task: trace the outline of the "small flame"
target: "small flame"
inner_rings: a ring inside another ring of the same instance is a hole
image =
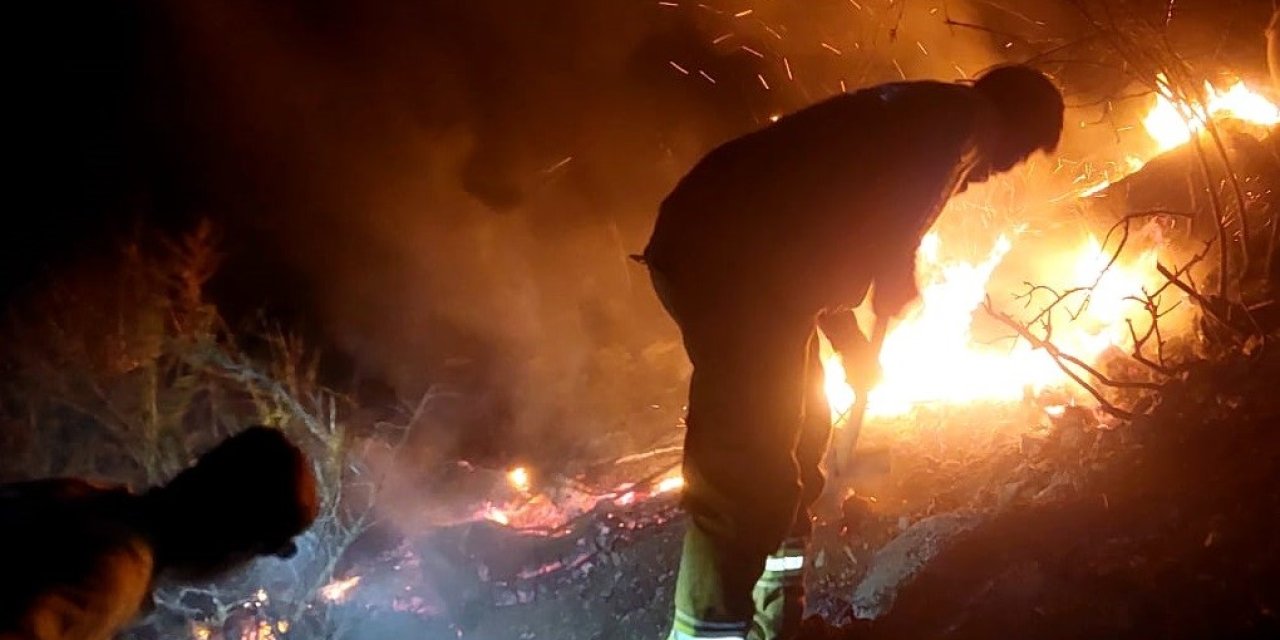
[[[340,602],[346,598],[350,591],[360,583],[361,577],[357,575],[344,579],[334,581],[326,585],[320,589],[320,593],[323,598],[331,602]]]
[[[1242,81],[1238,81],[1224,92],[1219,91],[1209,83],[1204,84],[1207,98],[1203,106],[1195,106],[1179,103],[1174,100],[1166,78],[1162,74],[1157,81],[1158,88],[1155,105],[1143,121],[1144,128],[1156,143],[1158,152],[1163,152],[1189,142],[1192,136],[1204,128],[1206,118],[1234,118],[1250,124],[1268,127],[1280,123],[1280,109],[1259,94],[1249,89]]]
[[[485,508],[484,517],[493,522],[504,525],[510,525],[510,517],[502,510],[492,506]]]
[[[273,627],[271,623],[266,621],[261,621],[258,625],[256,637],[253,640],[275,640],[275,635]]]
[[[658,483],[655,489],[655,493],[660,494],[681,489],[684,485],[684,481],[683,477],[679,475],[676,475],[665,478]]]
[[[199,623],[192,623],[192,636],[194,640],[209,640],[212,634],[212,630],[209,626]]]
[[[516,467],[507,472],[507,479],[511,486],[522,492],[528,492],[530,488],[530,475],[525,467]]]

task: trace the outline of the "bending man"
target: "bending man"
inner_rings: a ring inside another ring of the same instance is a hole
[[[1063,97],[1042,73],[1019,65],[989,71],[969,85],[924,81],[885,84],[834,97],[714,149],[691,170],[664,201],[644,257],[660,299],[681,330],[693,366],[684,462],[685,506],[690,516],[677,583],[672,638],[795,638],[803,611],[804,548],[811,526],[809,508],[823,490],[821,463],[831,426],[817,359],[815,323],[853,323],[849,309],[860,304],[874,283],[873,310],[879,316],[895,316],[917,297],[914,269],[916,247],[950,197],[970,184],[1007,170],[1039,150],[1055,150],[1063,125]],[[855,325],[848,343],[866,343]]]

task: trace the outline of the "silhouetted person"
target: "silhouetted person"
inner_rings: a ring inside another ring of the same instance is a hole
[[[316,481],[305,455],[278,430],[259,426],[240,432],[201,457],[198,462],[165,485],[137,495],[122,487],[103,486],[79,479],[53,479],[0,485],[0,640],[94,640],[111,638],[149,602],[154,577],[163,574],[181,579],[202,580],[215,577],[262,555],[292,556],[293,538],[308,528],[317,515]]]
[[[824,479],[819,467],[830,438],[830,421],[815,338],[818,319],[842,351],[867,343],[849,309],[860,304],[874,283],[873,311],[882,318],[899,314],[917,295],[914,270],[916,247],[949,198],[969,184],[1010,169],[1036,151],[1056,149],[1063,123],[1063,100],[1057,88],[1041,73],[1023,66],[992,69],[970,85],[923,81],[886,84],[831,98],[714,149],[691,170],[664,201],[644,257],[660,300],[679,326],[692,365],[684,464],[686,510],[690,516],[676,588],[673,638],[794,638],[802,615],[805,548],[811,526],[809,509],[822,491]],[[870,367],[865,354],[850,353],[851,361]]]

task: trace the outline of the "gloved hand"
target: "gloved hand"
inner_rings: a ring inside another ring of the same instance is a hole
[[[882,371],[868,340],[858,325],[856,317],[848,308],[821,313],[818,318],[819,327],[841,359],[845,373],[846,382],[857,391],[868,390],[878,382],[882,376]]]
[[[846,382],[858,393],[867,392],[880,382],[883,377],[883,368],[864,340],[864,348],[851,353],[846,351],[839,351],[845,373]]]
[[[902,314],[906,307],[917,300],[920,296],[919,292],[914,280],[914,273],[911,277],[877,280],[872,302],[873,312],[879,317],[896,317]]]

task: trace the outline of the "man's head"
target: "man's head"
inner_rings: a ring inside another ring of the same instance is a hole
[[[992,173],[1006,171],[1037,151],[1053,152],[1059,143],[1064,119],[1064,101],[1059,89],[1042,73],[1030,67],[1017,65],[995,67],[981,75],[974,83],[973,88],[986,98],[996,109],[1000,117],[1001,133],[997,142],[986,150],[987,171]]]
[[[196,577],[213,576],[261,555],[290,556],[294,550],[292,539],[310,526],[317,514],[316,480],[306,456],[278,430],[254,425],[223,442],[166,485],[149,494],[148,501],[159,568],[181,575]]]

